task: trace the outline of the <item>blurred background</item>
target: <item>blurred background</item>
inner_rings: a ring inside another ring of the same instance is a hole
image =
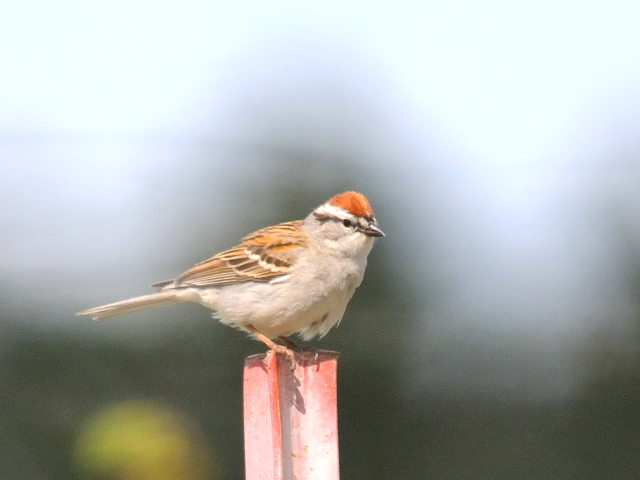
[[[312,346],[341,351],[339,400],[341,472],[344,479],[637,479],[640,458],[640,3],[631,1],[271,2],[164,1],[50,2],[28,0],[0,5],[0,413],[0,478],[36,480],[71,479],[244,479],[241,377],[244,356],[265,351],[264,346],[213,320],[202,306],[184,305],[97,323],[73,315],[79,310],[149,292],[148,284],[169,279],[262,226],[303,217],[332,195],[351,189],[366,193],[387,236],[375,244],[367,273],[339,328]]]

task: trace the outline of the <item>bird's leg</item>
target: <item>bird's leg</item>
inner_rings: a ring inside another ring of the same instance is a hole
[[[283,354],[290,361],[292,370],[296,370],[295,369],[297,365],[297,361],[295,353],[292,349],[282,345],[277,344],[267,337],[261,333],[252,325],[246,325],[245,328],[255,335],[257,338],[265,344],[272,350],[277,353]]]
[[[285,346],[291,350],[298,351],[303,351],[304,347],[300,346],[285,336],[279,336],[278,338]]]

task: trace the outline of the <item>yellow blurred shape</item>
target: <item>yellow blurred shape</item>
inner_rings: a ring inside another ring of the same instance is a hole
[[[90,478],[125,480],[199,480],[219,478],[219,471],[215,466],[209,449],[197,429],[184,418],[169,409],[151,401],[136,400],[124,402],[105,408],[89,419],[78,436],[74,451],[74,459],[77,466],[85,477]]]

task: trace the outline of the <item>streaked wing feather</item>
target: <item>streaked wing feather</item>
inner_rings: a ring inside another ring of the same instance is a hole
[[[300,242],[299,231],[302,221],[291,222],[260,230],[244,238],[242,244],[219,254],[197,265],[180,276],[175,282],[176,287],[194,286],[198,287],[217,286],[253,281],[269,281],[288,274],[306,243]]]
[[[278,232],[278,236],[282,238],[282,239],[289,238],[296,241],[300,241],[300,234],[299,236],[300,229],[304,221],[301,220],[297,221],[288,222],[265,228],[259,230],[244,237],[241,242],[245,243],[250,242],[255,240],[260,241],[264,244],[266,239],[272,238],[274,234],[274,230]]]

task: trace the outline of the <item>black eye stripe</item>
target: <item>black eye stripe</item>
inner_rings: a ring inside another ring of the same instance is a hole
[[[357,217],[349,219],[350,218],[341,218],[331,215],[327,215],[315,212],[314,211],[314,215],[319,222],[322,223],[329,221],[342,223],[344,227],[348,228],[353,227],[357,229],[360,228],[366,228],[370,223],[375,222],[374,217]]]

